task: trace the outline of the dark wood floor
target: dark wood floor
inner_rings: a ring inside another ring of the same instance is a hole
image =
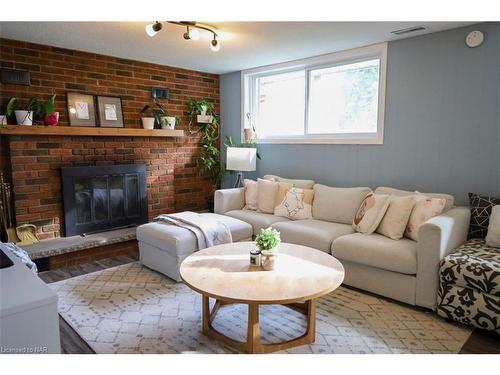
[[[135,259],[125,256],[110,258],[80,265],[43,272],[39,274],[40,278],[47,283],[55,282],[69,278],[113,267],[135,261]],[[475,329],[474,331],[462,348],[459,354],[500,354],[500,338],[497,334]],[[92,354],[94,352],[82,338],[60,317],[60,325],[61,347],[63,353],[72,354]]]

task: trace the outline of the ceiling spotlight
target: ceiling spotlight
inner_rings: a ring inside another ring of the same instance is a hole
[[[211,42],[210,47],[213,52],[216,52],[220,50],[220,42],[218,42],[215,36],[214,37]]]
[[[162,24],[157,21],[156,20],[154,24],[148,24],[145,28],[146,32],[150,37],[154,37],[162,28]]]

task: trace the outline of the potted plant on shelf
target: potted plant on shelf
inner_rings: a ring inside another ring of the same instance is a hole
[[[41,109],[41,105],[39,101],[35,98],[30,98],[26,103],[26,104],[20,107],[22,109],[18,109],[19,101],[16,97],[12,97],[9,101],[7,106],[6,115],[8,116],[12,116],[12,114],[15,114],[17,125],[26,125],[31,126],[36,116],[40,115]]]
[[[172,130],[175,129],[175,126],[180,124],[180,118],[177,116],[163,116],[161,119],[161,125],[162,129],[168,129]]]
[[[9,124],[8,123],[7,118],[7,109],[9,106],[11,101],[15,100],[15,98],[11,98],[8,103],[3,112],[0,111],[0,126]]]
[[[141,116],[142,124],[144,129],[154,129],[155,121],[158,125],[162,125],[162,117],[165,116],[166,112],[164,105],[159,102],[154,98],[152,105],[145,105],[140,112]]]
[[[264,270],[273,270],[275,267],[277,252],[277,246],[281,243],[280,234],[277,230],[270,228],[262,229],[256,237],[255,241],[257,246],[261,252],[261,265]]]
[[[196,119],[197,123],[209,123],[212,121],[213,113],[215,108],[214,103],[210,102],[205,99],[199,100],[189,100],[188,103],[192,115],[196,114]]]
[[[43,120],[45,125],[54,126],[58,125],[59,116],[59,112],[55,111],[56,104],[55,103],[56,95],[54,94],[46,101],[42,104],[42,108]]]

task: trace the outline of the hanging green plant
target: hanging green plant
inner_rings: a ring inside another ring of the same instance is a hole
[[[198,157],[198,163],[201,174],[209,174],[213,185],[219,188],[222,177],[225,172],[225,169],[220,157],[220,151],[218,144],[220,133],[218,116],[215,112],[215,104],[204,99],[200,100],[189,100],[187,103],[189,110],[189,116],[190,120],[188,130],[190,134],[200,134],[203,147],[203,151]],[[208,122],[199,122],[199,116],[209,116]]]

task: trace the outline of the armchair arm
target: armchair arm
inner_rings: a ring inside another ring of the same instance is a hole
[[[223,189],[215,191],[214,202],[214,212],[218,214],[223,214],[226,212],[233,210],[242,210],[245,204],[244,192],[244,188],[232,188],[230,189]]]
[[[447,255],[452,252],[466,241],[470,219],[470,210],[465,207],[456,207],[441,215],[431,218],[421,226],[418,233],[417,256],[416,299],[416,304],[431,309],[435,309],[436,303],[439,276],[438,274],[440,261]]]

